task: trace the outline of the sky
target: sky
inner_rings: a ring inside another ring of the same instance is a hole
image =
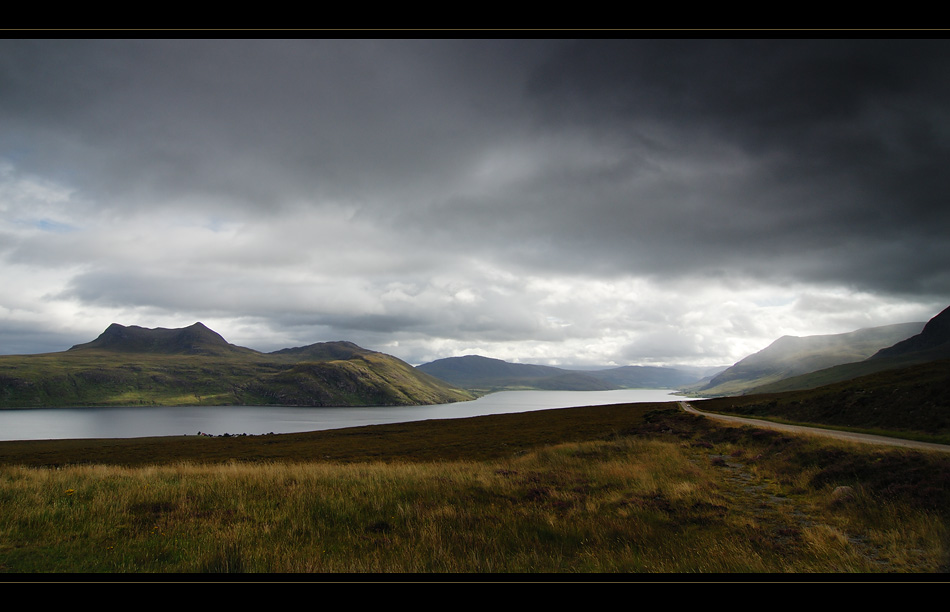
[[[53,353],[93,339],[112,323],[176,329],[200,321],[232,343],[263,351],[344,339],[416,364],[473,353],[510,361],[564,366],[729,365],[787,335],[836,334],[879,325],[928,320],[950,304],[950,42],[944,40],[632,39],[312,39],[0,40],[0,354]]]

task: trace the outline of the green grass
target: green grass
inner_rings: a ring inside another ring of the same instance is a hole
[[[0,571],[11,573],[53,572],[126,573],[613,573],[924,573],[950,570],[947,521],[950,510],[950,457],[825,441],[746,427],[730,427],[684,413],[669,404],[637,404],[569,409],[276,436],[0,443]],[[846,499],[833,493],[840,486],[852,487]]]

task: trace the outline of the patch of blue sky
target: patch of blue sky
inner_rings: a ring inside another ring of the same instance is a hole
[[[230,222],[219,217],[212,217],[203,224],[203,227],[215,233],[218,233],[227,229],[231,226]]]
[[[34,226],[43,231],[54,233],[68,233],[79,230],[76,226],[44,218],[33,222]]]

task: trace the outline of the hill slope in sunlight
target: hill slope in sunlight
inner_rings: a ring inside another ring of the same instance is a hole
[[[199,322],[186,328],[172,329],[111,325],[96,339],[63,352],[34,355],[0,356],[0,407],[106,406],[151,405],[252,405],[361,406],[438,404],[473,399],[473,395],[425,374],[393,356],[365,349],[349,342],[329,342],[265,353],[230,344],[225,339]]]
[[[862,361],[873,355],[878,351],[916,334],[924,327],[924,322],[867,328],[842,334],[799,337],[793,336],[783,336],[764,349],[741,360],[712,379],[699,393],[709,396],[742,394],[757,387],[835,366]]]

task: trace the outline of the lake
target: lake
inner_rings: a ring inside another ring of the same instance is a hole
[[[438,405],[387,407],[337,407],[331,408],[266,406],[57,408],[0,410],[0,440],[107,438],[195,435],[199,432],[215,435],[240,434],[291,433],[380,424],[510,413],[569,407],[638,402],[667,402],[682,399],[667,389],[625,389],[606,391],[510,391],[493,393],[472,401]]]

